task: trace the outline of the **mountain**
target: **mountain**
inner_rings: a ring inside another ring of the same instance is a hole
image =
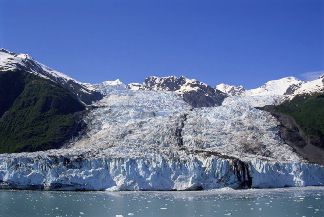
[[[90,105],[94,101],[101,99],[102,95],[96,91],[92,90],[88,88],[83,84],[69,77],[64,74],[54,70],[32,59],[29,55],[25,54],[18,54],[8,51],[4,49],[0,49],[0,71],[4,72],[9,71],[18,71],[16,70],[27,72],[52,81],[73,94],[85,104]]]
[[[293,86],[298,86],[302,84],[303,82],[293,77],[286,77],[281,79],[269,81],[260,87],[259,88],[247,90],[245,93],[245,95],[251,96],[274,95],[284,95],[286,94],[288,89],[289,89]]]
[[[236,87],[223,84],[212,87],[196,80],[183,77],[149,77],[141,84],[133,83],[126,85],[118,80],[92,84],[80,83],[37,62],[27,55],[17,54],[2,50],[0,57],[0,153],[0,188],[18,189],[73,190],[197,190],[230,187],[235,189],[254,188],[294,187],[316,185],[324,185],[323,104],[322,78],[313,81],[305,82],[291,77],[270,81],[257,89],[245,90],[242,86]]]
[[[144,87],[142,87],[143,85],[139,83],[129,83],[127,86],[128,89],[136,91],[134,90],[140,90]]]
[[[297,153],[310,161],[315,163],[324,164],[324,91],[310,94],[314,89],[312,88],[308,89],[304,92],[304,87],[301,95],[296,95],[291,99],[285,101],[279,105],[271,106],[272,105],[262,108],[268,111],[280,121],[280,132],[281,136],[286,142],[288,144],[295,149]]]
[[[237,86],[229,85],[222,83],[217,85],[216,84],[216,89],[224,93],[225,93],[230,96],[239,96],[244,94],[246,90],[242,85]]]
[[[250,96],[286,96],[291,99],[296,96],[300,95],[311,94],[320,92],[324,92],[324,75],[317,79],[310,81],[302,81],[296,78],[292,77],[287,77],[276,80],[272,80],[267,82],[263,85],[257,88],[253,89],[246,90],[243,86],[236,86],[225,84],[220,84],[216,86],[216,89],[221,91],[231,96],[243,96],[241,95]]]
[[[101,83],[97,84],[84,84],[90,89],[91,89],[95,90],[99,92],[103,95],[107,95],[114,91],[123,90],[127,88],[127,86],[122,82],[118,79],[117,79],[113,81],[105,81]]]
[[[324,78],[322,75],[320,78],[310,81],[301,81],[293,77],[288,77],[276,80],[270,81],[260,87],[249,90],[245,90],[240,86],[234,86],[222,84],[216,86],[216,88],[232,96],[259,97],[263,97],[263,101],[266,106],[260,104],[260,108],[270,112],[280,123],[279,130],[281,138],[297,152],[300,155],[309,161],[315,163],[324,164],[324,127],[324,106],[323,102],[324,86]],[[269,103],[265,97],[275,97],[279,100],[275,103]]]
[[[128,85],[129,88],[135,90],[140,90],[169,91],[174,92],[182,97],[184,100],[186,102],[195,108],[204,107],[208,107],[220,105],[227,95],[220,91],[219,91],[204,83],[198,81],[194,79],[189,79],[183,76],[178,77],[172,76],[166,77],[162,77],[150,76],[144,80],[143,84],[137,84],[131,83],[133,84]]]
[[[36,151],[62,147],[67,142],[79,133],[84,126],[82,116],[86,109],[86,104],[90,104],[95,99],[101,97],[101,94],[93,90],[89,90],[82,84],[33,60],[32,58],[24,54],[16,54],[2,49],[0,52],[0,153],[9,152]]]
[[[311,81],[303,82],[292,90],[291,93],[292,97],[300,95],[309,95],[318,93],[324,91],[324,74],[317,79]]]

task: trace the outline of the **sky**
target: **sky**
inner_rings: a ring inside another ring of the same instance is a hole
[[[302,79],[308,79],[315,77],[324,71],[324,0],[151,0],[95,0],[91,1],[69,0],[46,1],[42,0],[0,0],[0,46],[16,53],[28,53],[35,59],[80,81],[96,83],[106,80],[120,79],[124,82],[142,82],[146,76],[154,76],[183,75],[190,78],[194,78],[212,85],[220,83],[241,84],[248,88],[256,87],[267,81],[287,76],[295,76]]]

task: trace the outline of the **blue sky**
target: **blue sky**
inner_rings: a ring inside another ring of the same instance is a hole
[[[183,75],[203,81],[213,85],[222,82],[233,84],[242,84],[247,87],[255,87],[269,80],[287,76],[306,77],[324,69],[324,1],[320,0],[155,0],[96,0],[92,1],[66,0],[45,1],[41,0],[0,0],[0,46],[15,52],[28,53],[41,62],[84,82],[97,82],[119,78],[125,82],[140,82],[149,75],[165,76],[170,75]]]

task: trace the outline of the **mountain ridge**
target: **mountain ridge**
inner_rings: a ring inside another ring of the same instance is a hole
[[[71,92],[79,98],[82,103],[90,105],[94,101],[101,99],[102,97],[99,93],[93,90],[88,89],[83,83],[79,82],[72,78],[60,72],[54,70],[36,61],[30,56],[27,54],[18,54],[8,51],[4,49],[0,49],[0,71],[10,71],[19,70],[28,72],[34,74],[43,78],[48,79],[58,84],[64,88]]]

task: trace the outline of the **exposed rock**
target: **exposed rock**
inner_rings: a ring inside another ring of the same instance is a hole
[[[183,76],[179,77],[172,76],[166,77],[158,77],[152,76],[145,79],[144,83],[142,85],[136,84],[130,84],[128,87],[134,90],[136,89],[143,90],[168,91],[172,91],[182,96],[184,100],[194,108],[205,107],[219,106],[226,97],[226,94],[220,91],[215,89],[208,85],[193,79],[188,79]]]
[[[273,116],[277,118],[280,123],[279,128],[280,136],[284,139],[285,143],[291,146],[297,153],[310,162],[319,164],[324,165],[324,149],[319,147],[320,144],[324,144],[324,141],[316,141],[321,138],[308,137],[303,131],[293,118],[289,116],[275,111],[274,106],[267,106],[261,109],[269,111]]]

